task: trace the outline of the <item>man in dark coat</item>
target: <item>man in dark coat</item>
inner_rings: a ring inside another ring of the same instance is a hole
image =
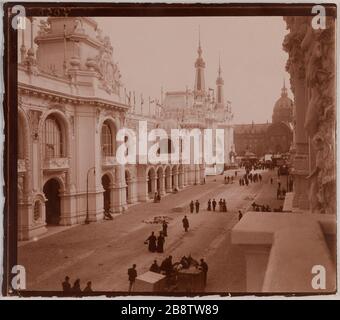
[[[157,241],[155,234],[154,236],[154,232],[153,231],[149,237],[148,237],[146,241],[147,241],[149,245],[148,246],[149,251],[151,252],[155,252],[156,250],[156,239]]]
[[[194,209],[194,201],[191,201],[190,204],[190,213],[193,213]]]
[[[238,215],[239,222],[242,218],[242,216],[243,216],[241,211],[239,209],[238,213],[239,211],[239,217]]]
[[[135,280],[137,277],[136,264],[133,264],[132,268],[129,268],[128,271],[129,287],[128,293],[129,291],[129,294],[132,290],[133,286],[135,282]]]
[[[186,231],[184,232],[187,232],[189,227],[189,222],[187,218],[187,216],[185,216],[182,220],[184,230]]]
[[[215,211],[217,203],[215,199],[213,199],[212,203],[213,209],[213,211]]]
[[[207,280],[208,265],[207,264],[204,260],[203,258],[199,260],[201,261],[200,266],[201,267],[204,277],[204,286],[206,286]]]
[[[167,231],[168,225],[166,221],[164,220],[163,219],[162,230],[164,237],[168,236],[167,235]]]
[[[199,213],[199,210],[200,204],[198,200],[197,201],[196,199],[195,204],[196,213]]]
[[[164,249],[165,238],[164,237],[162,232],[161,231],[157,239],[157,252],[162,253],[163,253]]]
[[[211,199],[208,200],[208,205],[207,210],[210,211],[211,211]]]
[[[67,276],[66,275],[64,282],[62,282],[62,286],[63,292],[68,292],[68,294],[71,290],[71,285],[69,281],[71,279]]]
[[[154,261],[149,270],[149,271],[157,273],[160,273],[160,266],[158,266],[157,261],[158,260],[154,260]]]

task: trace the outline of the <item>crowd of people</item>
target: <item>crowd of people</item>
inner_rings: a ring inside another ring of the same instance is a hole
[[[178,272],[183,269],[188,269],[191,267],[202,270],[203,276],[203,282],[206,287],[207,282],[208,265],[205,260],[201,258],[199,263],[189,255],[186,258],[185,254],[178,262],[173,262],[173,258],[171,254],[168,257],[164,258],[160,264],[157,263],[159,262],[155,259],[152,264],[149,268],[149,271],[165,275],[168,288],[172,285],[176,284]],[[137,273],[136,264],[133,264],[128,270],[129,290],[128,288],[129,293],[132,291],[138,274]]]
[[[282,212],[283,207],[281,206],[278,208],[271,208],[268,204],[266,205],[262,204],[258,204],[254,202],[253,202],[251,206],[252,206],[253,211],[260,212]]]
[[[80,295],[83,293],[89,293],[93,291],[92,288],[92,282],[90,281],[88,281],[84,289],[82,291],[81,287],[80,280],[79,278],[74,281],[73,285],[71,285],[69,276],[66,276],[63,282],[62,283],[62,290],[65,294],[72,295]]]
[[[248,170],[247,170],[245,174],[239,179],[239,185],[242,186],[246,185],[247,186],[251,183],[263,182],[262,181],[262,175],[259,173],[253,173]]]

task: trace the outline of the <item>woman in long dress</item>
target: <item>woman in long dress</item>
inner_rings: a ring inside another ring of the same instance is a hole
[[[160,234],[157,239],[157,252],[162,253],[164,252],[164,245],[165,239],[161,231]]]
[[[151,252],[155,252],[157,247],[156,244],[156,235],[155,237],[154,232],[151,233],[151,234],[146,241],[147,241],[149,245],[148,246],[149,251]]]

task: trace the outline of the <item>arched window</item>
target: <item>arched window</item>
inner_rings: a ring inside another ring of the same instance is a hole
[[[103,124],[101,132],[101,142],[102,152],[103,156],[114,156],[115,150],[115,140],[114,142],[115,136],[113,135],[113,131],[109,123],[110,122],[105,121]]]
[[[64,150],[63,137],[61,127],[58,121],[55,117],[51,116],[50,116],[45,120],[44,134],[45,156],[45,158],[56,158],[63,157],[64,155]]]

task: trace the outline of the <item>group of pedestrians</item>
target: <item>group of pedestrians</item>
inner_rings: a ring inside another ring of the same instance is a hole
[[[156,237],[154,232],[152,231],[151,235],[146,239],[144,243],[147,244],[148,244],[148,250],[151,252],[155,252],[162,253],[164,252],[164,248],[165,238],[167,235],[167,231],[168,225],[166,221],[164,220],[162,224],[162,231],[160,231],[158,237]]]
[[[233,183],[234,179],[234,177],[233,176],[229,177],[230,176],[224,176],[224,184],[226,184]]]
[[[213,200],[209,199],[208,201],[207,210],[215,212],[216,210],[217,202],[214,198]],[[226,199],[223,199],[221,198],[218,203],[219,207],[219,211],[222,212],[227,212],[227,206]]]
[[[239,179],[239,185],[242,186],[246,185],[247,186],[251,183],[262,182],[262,175],[259,173],[251,173],[251,172],[247,170],[245,174]]]
[[[200,259],[200,263],[199,263],[193,259],[190,254],[187,258],[185,255],[184,255],[179,262],[177,262],[173,263],[171,254],[169,256],[164,259],[159,266],[157,260],[154,260],[152,264],[149,269],[149,271],[157,273],[161,273],[165,274],[168,278],[175,274],[177,270],[185,269],[189,269],[192,265],[199,269],[202,270],[204,278],[204,285],[206,285],[207,281],[208,264],[206,262],[203,258]]]
[[[67,293],[71,295],[77,295],[83,293],[88,293],[92,292],[92,282],[90,281],[88,281],[86,286],[82,291],[80,284],[80,280],[79,278],[75,280],[72,286],[71,285],[69,276],[66,276],[63,282],[62,283],[62,289],[64,293]]]
[[[195,202],[192,200],[189,205],[190,209],[190,213],[193,213],[195,209],[196,214],[197,213],[199,213],[200,207],[200,203],[197,199]]]

